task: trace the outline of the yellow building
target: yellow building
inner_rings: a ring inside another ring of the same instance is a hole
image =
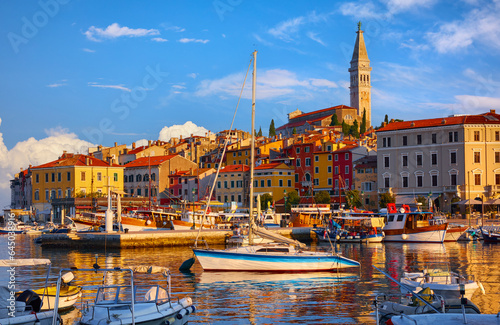
[[[331,192],[333,188],[333,174],[332,165],[333,155],[331,151],[319,151],[314,153],[314,163],[313,184],[314,192],[323,191]]]
[[[284,190],[290,192],[295,189],[294,178],[295,172],[293,167],[290,167],[283,163],[271,163],[267,164],[263,164],[254,168],[254,196],[266,194],[271,194],[275,202],[284,198]]]
[[[69,198],[80,196],[94,196],[107,195],[108,185],[115,191],[123,191],[123,175],[124,167],[116,165],[109,165],[103,161],[87,155],[67,153],[65,152],[59,159],[39,166],[31,167],[32,177],[32,198],[33,206],[39,211],[50,209],[52,199]]]

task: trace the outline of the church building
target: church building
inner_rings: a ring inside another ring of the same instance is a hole
[[[288,123],[276,129],[276,133],[284,137],[290,137],[294,129],[297,134],[303,133],[308,130],[312,130],[317,126],[330,126],[333,114],[337,115],[337,120],[341,123],[344,121],[351,126],[356,119],[360,125],[363,118],[363,114],[366,114],[366,127],[368,130],[371,126],[371,85],[370,76],[372,68],[371,68],[361,27],[361,23],[358,23],[358,27],[356,40],[349,70],[350,76],[350,106],[340,105],[307,113],[304,113],[298,109],[293,112],[288,114]]]

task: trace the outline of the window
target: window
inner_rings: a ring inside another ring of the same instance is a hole
[[[481,174],[475,174],[474,177],[475,181],[475,185],[481,185]]]
[[[475,153],[474,151],[474,163],[480,163],[480,152],[476,151]]]
[[[408,156],[406,155],[402,155],[402,167],[408,167]]]
[[[458,131],[453,131],[455,132],[449,132],[449,142],[458,142]]]
[[[136,180],[137,182],[141,182],[142,178],[142,175],[138,174],[137,176],[136,174]]]
[[[281,179],[279,179],[279,187],[283,187],[283,180]]]
[[[373,183],[371,182],[364,182],[361,187],[362,189],[362,191],[369,192],[373,191]]]
[[[62,198],[62,190],[60,189],[58,189],[57,193],[57,197],[60,198]]]
[[[495,152],[495,163],[500,163],[500,152]]]
[[[129,175],[129,182],[133,182],[133,175]],[[172,182],[175,180],[171,179],[171,183]]]
[[[315,155],[315,162],[319,162],[319,156],[317,155]]]
[[[346,179],[345,182],[345,188],[348,189],[349,187],[349,179]]]
[[[388,177],[384,177],[384,186],[385,188],[389,188],[390,186],[390,178]]]
[[[339,166],[335,166],[335,174],[339,174]]]
[[[315,172],[317,175],[319,172],[319,166],[318,168],[316,165],[314,173]]]
[[[416,154],[416,162],[417,166],[422,166],[423,164],[423,155],[421,154]]]
[[[58,178],[58,182],[61,182],[62,178],[62,176],[60,172],[58,174],[57,180]]]
[[[264,180],[261,180],[260,183],[261,187],[265,187],[265,183]]]
[[[144,193],[145,191],[145,196],[148,196],[148,188],[145,188]]]
[[[457,162],[457,153],[456,151],[452,151],[451,153],[450,151],[450,164],[456,164]]]
[[[436,133],[432,133],[431,136],[431,142],[432,144],[436,144],[437,142],[437,135]]]
[[[451,174],[450,177],[450,185],[455,186],[457,185],[457,174]]]
[[[218,181],[217,184],[217,188],[219,188],[220,190],[221,186],[221,181]]]
[[[298,183],[299,181],[299,174],[296,173],[295,176],[295,182]]]
[[[45,182],[47,183],[49,181],[49,177],[48,173],[45,173]]]
[[[423,187],[423,175],[417,175],[416,178],[417,187]]]
[[[234,202],[234,195],[231,195],[231,202]]]
[[[340,187],[339,186],[338,187],[339,181],[338,179],[335,179],[335,188],[336,188]]]
[[[268,179],[267,182],[267,187],[271,187],[272,185],[271,179]]]
[[[311,159],[309,158],[305,158],[305,165],[306,167],[311,166]]]
[[[56,191],[55,190],[51,190],[51,197],[49,198],[54,199],[56,198]]]
[[[431,186],[435,187],[438,186],[438,175],[431,175]]]
[[[238,202],[242,203],[240,202],[242,202],[242,198],[240,194],[238,196]]]
[[[332,173],[332,166],[328,166],[327,168],[327,172],[330,173]]]
[[[289,178],[287,181],[287,185],[288,187],[292,187],[292,182]]]
[[[35,201],[36,201],[40,200],[39,195],[39,190],[36,190],[34,196]],[[38,177],[38,174],[37,175]]]
[[[417,145],[421,145],[422,143],[422,135],[418,134],[420,135],[417,135]]]
[[[403,146],[407,146],[407,136],[403,136],[402,139],[402,144]]]
[[[35,182],[38,183],[39,183],[39,174],[35,174]]]
[[[495,183],[496,185],[500,185],[500,174],[495,174]]]
[[[137,188],[137,196],[141,196],[142,194],[140,187],[138,190]]]
[[[495,131],[495,141],[500,141],[500,131]]]
[[[48,201],[49,199],[49,191],[47,188],[45,191],[45,200]]]
[[[299,154],[300,152],[300,147],[297,147],[296,149],[296,153]]]
[[[230,185],[231,183],[231,188],[234,188],[235,183],[234,180],[231,180]]]
[[[153,173],[151,175],[151,180],[154,181],[155,181],[156,177],[156,175],[157,174]]]
[[[474,141],[480,141],[480,132],[478,131],[474,131]]]
[[[224,181],[224,188],[227,189],[228,187],[228,182],[226,181]]]
[[[85,181],[86,180],[86,176],[84,171],[82,171],[81,174],[81,181]]]
[[[97,175],[97,181],[101,181],[102,180],[101,177],[102,179],[101,173],[102,172],[98,172]]]
[[[391,138],[389,137],[385,138],[383,138],[383,147],[391,147]]]
[[[301,166],[300,159],[301,158],[297,158],[296,162],[296,166],[299,167]]]
[[[437,153],[431,153],[431,165],[437,165]]]
[[[345,174],[349,174],[349,165],[346,165],[345,168]]]
[[[402,179],[402,186],[403,188],[407,188],[409,186],[408,183],[408,176],[406,175],[407,176],[403,176]]]
[[[51,181],[54,182],[55,182],[55,173],[51,173]]]
[[[327,159],[328,161],[332,161],[332,155],[328,155]]]
[[[149,175],[148,174],[144,174],[143,179],[143,181],[149,181]]]
[[[372,173],[372,169],[370,168],[366,168],[365,171],[366,174],[368,174]],[[375,174],[377,171],[375,167],[374,172]]]
[[[384,167],[386,168],[390,168],[390,157],[388,156],[384,156]]]
[[[330,145],[328,145],[326,151],[331,151],[332,150],[332,146]]]
[[[317,186],[319,185],[319,179],[318,178],[314,178],[314,185]]]
[[[363,174],[364,173],[364,169],[362,168],[360,169],[358,169],[357,172],[359,174]]]
[[[330,186],[332,185],[332,180],[333,179],[329,178],[327,180],[327,185]]]
[[[338,154],[335,154],[334,159],[336,161],[338,161]]]

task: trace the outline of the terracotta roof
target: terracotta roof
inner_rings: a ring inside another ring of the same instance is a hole
[[[128,154],[135,154],[140,152],[146,149],[148,147],[146,146],[141,146],[139,147],[138,147],[134,149],[129,150],[127,153]]]
[[[137,159],[124,165],[124,167],[140,167],[153,166],[157,166],[171,159],[178,155],[165,155],[167,156],[162,156],[142,157]]]
[[[303,114],[296,116],[292,119],[291,120],[302,118],[305,116],[313,115],[313,114],[326,112],[331,110],[342,109],[347,109],[352,108],[350,109],[355,109],[355,108],[344,105],[339,105],[337,106],[331,107]]]
[[[346,146],[334,151],[334,153],[348,152],[358,147],[357,145],[348,145]]]
[[[278,166],[284,164],[281,162],[274,162],[276,163],[261,164],[261,165],[254,168],[254,170],[271,169],[277,168]],[[286,168],[284,169],[288,169],[289,168],[285,165]]]
[[[50,168],[64,166],[92,166],[107,167],[111,166],[107,163],[94,157],[81,154],[69,154],[65,153],[57,160],[44,164],[37,166],[33,166],[32,169],[43,168]],[[117,164],[112,166],[118,166]]]
[[[219,173],[228,172],[245,172],[250,170],[250,167],[246,165],[242,164],[237,164],[239,165],[228,165],[221,169]]]
[[[167,176],[170,177],[177,177],[182,176],[190,172],[187,170],[180,170],[182,171],[177,171]]]
[[[398,122],[393,122],[388,124],[377,131],[378,132],[409,129],[432,127],[436,127],[448,125],[473,124],[500,124],[500,115],[493,111],[488,113],[477,115],[468,115],[439,118],[419,120],[408,121]]]
[[[286,124],[282,126],[277,128],[276,131],[281,130],[286,128],[290,128],[304,125],[305,124],[310,122],[308,121],[300,121],[298,122],[291,122]]]

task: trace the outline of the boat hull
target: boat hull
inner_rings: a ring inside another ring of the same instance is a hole
[[[71,286],[67,287],[61,287],[59,297],[58,309],[63,310],[71,308],[77,301],[82,295],[80,287],[76,286]],[[44,294],[44,289],[33,290],[41,297],[43,296],[43,302],[41,310],[49,310],[54,309],[55,304],[56,292],[57,287],[48,287],[48,294],[46,290],[45,295]]]
[[[406,279],[401,279],[400,282],[414,291],[419,290],[418,288],[426,289],[427,287],[434,291],[435,294],[442,296],[445,300],[450,299],[457,299],[461,298],[460,291],[460,284],[450,284],[432,283],[428,283],[413,281]],[[465,290],[465,298],[470,300],[475,291],[479,288],[477,282],[470,282],[464,284]],[[408,291],[401,287],[401,292],[405,293]]]
[[[51,325],[52,323],[54,312],[53,310],[47,311],[37,313],[29,314],[18,314],[14,317],[0,318],[0,324],[5,325]],[[58,316],[56,319],[56,324],[60,324]]]
[[[468,325],[485,324],[500,324],[499,317],[495,314],[468,314],[464,317],[462,314],[450,313],[442,313],[440,314],[427,314],[409,315],[393,316],[391,319],[392,324],[397,325],[412,325],[416,324],[423,325],[433,325],[438,324],[443,325],[470,324]],[[466,318],[467,322],[464,322]]]
[[[431,229],[420,229],[420,231],[410,232],[405,229],[389,230],[384,230],[385,234],[384,241],[389,242],[414,242],[437,243],[441,243],[444,241],[446,232],[446,225],[442,225],[444,226],[439,229],[427,227]]]
[[[328,271],[347,268],[359,267],[360,264],[356,261],[345,258],[341,256],[328,254],[308,252],[293,254],[259,253],[252,253],[250,247],[248,253],[238,252],[231,250],[209,250],[195,249],[193,250],[200,263],[205,271],[258,271],[281,272],[299,272],[322,271]]]
[[[453,227],[448,226],[445,237],[444,241],[447,242],[453,242],[458,241],[459,238],[467,231],[469,227],[467,226],[461,225],[459,226],[451,226]]]
[[[326,237],[323,230],[313,230],[317,236],[318,242],[326,242],[351,243],[381,243],[384,239],[384,234],[375,234],[363,236],[359,236],[339,235],[337,238],[335,234],[327,233]]]

